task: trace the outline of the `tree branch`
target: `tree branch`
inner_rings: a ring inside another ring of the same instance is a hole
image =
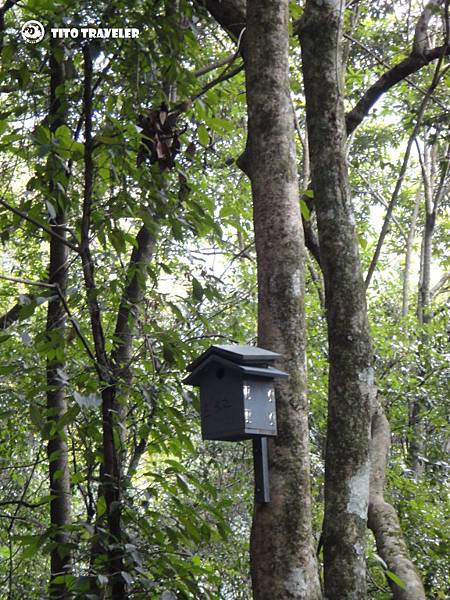
[[[372,195],[388,210],[389,204],[378,192],[374,189],[369,180],[358,170],[357,171],[358,175],[364,182],[368,187]],[[396,225],[401,234],[406,242],[408,236],[399,220],[392,214],[392,220]]]
[[[14,207],[2,199],[0,199],[0,205],[4,207],[10,211],[33,224],[61,242],[63,243],[76,253],[80,253],[80,249],[75,245],[70,242],[65,238],[54,231],[54,229],[42,223],[30,216],[26,213]]]
[[[446,272],[431,290],[430,293],[431,298],[432,298],[437,295],[450,279],[450,272]]]
[[[213,80],[209,82],[204,86],[198,92],[188,99],[174,106],[171,112],[180,113],[185,111],[191,106],[194,101],[198,99],[208,91],[217,85],[232,78],[244,69],[244,64],[239,65],[234,68],[235,69],[229,70],[232,63],[231,62],[224,71],[218,77]]]
[[[320,253],[320,249],[318,237],[316,233],[313,228],[312,223],[310,219],[306,220],[302,215],[302,221],[304,233],[305,241],[305,245],[320,267],[321,265]]]
[[[346,116],[347,132],[349,136],[367,116],[370,110],[382,95],[398,83],[405,80],[410,76],[443,55],[450,55],[450,48],[447,40],[444,45],[430,49],[424,47],[422,52],[418,53],[413,49],[408,57],[384,73],[363,95],[356,105]],[[219,0],[195,0],[196,4],[206,9],[211,15],[230,35],[234,40],[238,40],[246,23],[246,5],[244,0],[230,0],[226,2]],[[420,22],[422,29],[425,24],[427,28],[432,13],[425,7],[416,27],[416,36],[418,44],[420,35],[417,31]],[[294,32],[297,36],[300,30],[299,21],[294,24]],[[441,4],[443,0],[430,0],[432,4]],[[350,41],[355,41],[351,36],[345,35]],[[245,55],[245,46],[241,52]],[[408,82],[416,87],[412,82]]]
[[[450,54],[450,47],[445,45],[431,49],[425,50],[423,54],[418,54],[412,53],[405,59],[382,75],[364,94],[352,110],[346,116],[347,134],[350,135],[362,122],[379,98],[394,86],[409,76],[435,60]]]
[[[0,275],[0,279],[8,281],[15,283],[21,283],[26,285],[30,285],[47,288],[51,289],[55,289],[55,285],[53,284],[38,281],[34,281],[22,278],[17,278],[4,275]]]
[[[194,77],[199,77],[208,73],[214,70],[223,66],[229,65],[231,63],[235,60],[237,56],[236,52],[234,52],[219,60],[200,68],[193,73]]]
[[[22,302],[17,302],[12,308],[2,315],[0,317],[0,330],[5,330],[20,318],[20,312],[23,306]],[[32,302],[33,297],[28,295],[28,297]]]
[[[244,69],[244,64],[236,66],[233,70],[229,70],[229,65],[221,75],[212,81],[207,84],[197,93],[189,100],[193,102],[199,98],[208,91],[212,88],[216,86],[216,85],[232,78]]]
[[[40,507],[44,505],[48,505],[48,499],[47,499],[37,503],[29,503],[23,500],[12,500],[0,501],[0,506],[4,506],[13,505],[22,506],[26,508],[31,508],[31,509]]]
[[[378,553],[385,562],[388,569],[400,578],[405,585],[405,590],[389,579],[388,582],[392,589],[394,600],[425,600],[425,593],[419,576],[410,558],[407,546],[402,533],[401,526],[395,508],[385,500],[384,495],[386,469],[390,448],[390,426],[383,409],[377,399],[375,412],[372,418],[372,435],[370,452],[371,456],[370,481],[370,493],[368,513],[368,527],[374,532]]]
[[[211,15],[230,35],[234,40],[238,40],[241,33],[246,24],[246,4],[245,0],[227,0],[227,2],[223,2],[222,0],[195,0],[195,3],[208,11]]]
[[[80,249],[92,331],[95,349],[96,359],[101,370],[101,376],[105,382],[109,382],[110,378],[107,357],[105,349],[105,341],[101,317],[101,313],[98,301],[94,275],[94,265],[90,249],[90,230],[92,205],[94,164],[93,159],[92,124],[92,59],[89,44],[83,47],[85,77],[84,75],[83,110],[85,121],[84,179],[84,187],[83,210],[81,222],[81,234]]]
[[[127,272],[127,283],[122,296],[118,313],[114,336],[115,346],[111,355],[111,361],[114,377],[129,382],[131,378],[129,371],[129,365],[131,358],[134,327],[137,316],[138,307],[143,297],[145,286],[145,270],[153,255],[156,241],[154,236],[149,231],[147,227],[143,224],[136,238],[137,243],[132,252]]]
[[[393,68],[390,64],[383,59],[378,56],[377,53],[356,38],[347,33],[344,33],[343,36],[361,48],[369,55],[374,58],[377,63],[389,70]],[[418,91],[422,94],[426,94],[426,90],[422,89],[419,85],[417,85],[411,78],[407,77],[404,80],[407,84]],[[445,111],[447,110],[447,106],[439,100],[440,99],[432,95],[431,99]]]
[[[51,289],[55,290],[60,298],[64,308],[77,336],[79,337],[89,356],[97,366],[96,359],[76,320],[73,316],[68,305],[65,297],[58,285],[51,283],[39,282],[21,278],[17,278],[0,275],[0,279],[6,280],[14,283],[18,283]],[[0,329],[5,329],[19,318],[20,315],[16,315],[16,311],[19,312],[22,305],[18,303],[9,311],[0,318]],[[8,323],[8,316],[11,312],[14,320]],[[30,298],[34,298],[31,295]]]
[[[441,62],[444,56],[450,54],[448,29],[446,26],[444,45],[430,49],[427,45],[427,36],[429,23],[432,17],[443,2],[443,0],[430,0],[424,9],[416,25],[412,50],[409,56],[384,74],[367,90],[357,104],[346,116],[347,134],[350,135],[368,114],[370,110],[380,97],[396,84],[419,70],[424,66],[437,59]],[[447,2],[445,11],[447,15]]]
[[[6,0],[5,4],[0,8],[0,55],[3,49],[3,44],[5,25],[5,13],[17,4],[20,0]]]
[[[447,69],[447,66],[441,71],[443,55],[441,54],[435,70],[432,82],[427,93],[422,100],[418,113],[416,123],[413,131],[408,141],[407,146],[397,182],[387,209],[382,228],[372,260],[369,267],[365,281],[366,290],[369,286],[379,258],[384,240],[387,234],[394,207],[397,201],[406,172],[412,146],[421,126],[423,115],[431,94],[437,86],[440,80]]]

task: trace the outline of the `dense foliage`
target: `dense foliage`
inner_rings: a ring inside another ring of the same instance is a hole
[[[47,593],[50,555],[58,543],[50,520],[47,442],[60,434],[68,443],[72,516],[59,554],[72,554],[73,571],[59,577],[76,599],[93,597],[108,584],[106,564],[110,541],[105,524],[106,501],[102,489],[102,440],[101,387],[90,319],[92,297],[99,304],[107,353],[114,351],[117,313],[125,290],[133,275],[146,286],[136,314],[127,315],[134,332],[128,371],[117,384],[121,419],[114,439],[122,459],[122,575],[132,598],[217,598],[243,600],[251,597],[247,557],[252,495],[252,463],[248,443],[226,444],[201,441],[197,394],[182,384],[187,364],[212,343],[256,343],[256,276],[250,188],[235,162],[243,150],[246,118],[242,60],[229,40],[196,3],[159,1],[53,3],[43,0],[4,4],[0,84],[0,231],[3,254],[0,291],[1,324],[0,405],[0,578],[3,598],[44,598]],[[430,92],[437,64],[430,64],[390,91],[350,141],[349,164],[363,264],[369,269],[389,202],[400,177],[391,223],[368,292],[369,313],[376,354],[377,385],[391,424],[393,438],[388,477],[388,496],[397,508],[412,556],[423,578],[429,598],[447,598],[450,545],[448,477],[450,443],[448,390],[449,190],[449,80],[442,77]],[[420,3],[360,2],[358,10],[349,10],[346,90],[349,109],[382,71],[407,56]],[[139,39],[92,40],[92,173],[89,242],[95,277],[95,290],[87,290],[80,253],[86,193],[86,60],[79,39],[62,40],[53,56],[65,68],[65,81],[55,90],[67,116],[61,126],[51,128],[49,34],[38,44],[24,43],[18,29],[27,19],[38,19],[47,26],[138,27]],[[318,548],[322,517],[327,381],[327,347],[321,270],[310,255],[307,278],[308,371],[315,530]],[[65,329],[51,332],[46,325],[47,304],[61,292],[48,282],[49,240],[55,238],[54,219],[63,208],[69,250]],[[305,120],[298,44],[293,40],[291,78],[298,129],[299,169],[303,188],[302,211],[305,221],[314,227],[313,200],[305,158]],[[48,362],[58,365],[68,410],[56,419],[46,403]],[[370,598],[390,598],[387,572],[372,543],[369,548]],[[142,224],[155,239],[155,250],[143,273],[129,262]],[[433,219],[430,286],[425,297],[423,245]],[[400,170],[410,140],[411,150],[403,175]],[[156,118],[164,130],[156,147]],[[292,2],[293,20],[302,10]],[[405,255],[411,264],[405,277]],[[154,119],[148,129],[142,119]]]

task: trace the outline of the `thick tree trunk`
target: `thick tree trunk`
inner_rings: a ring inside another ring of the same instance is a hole
[[[65,364],[63,357],[66,316],[64,307],[59,296],[55,295],[53,299],[49,301],[47,315],[47,333],[52,342],[57,348],[59,356],[47,360],[47,405],[49,422],[56,427],[49,439],[48,448],[50,491],[52,498],[50,505],[50,519],[53,532],[52,538],[56,545],[51,552],[51,574],[49,594],[51,598],[61,598],[65,599],[71,597],[64,584],[54,584],[53,581],[57,576],[69,573],[71,569],[71,555],[68,545],[68,533],[64,528],[71,524],[71,501],[70,474],[68,460],[68,450],[66,440],[67,432],[66,428],[60,429],[57,425],[59,419],[65,414],[67,409],[65,385],[63,379]],[[58,233],[60,239],[52,236],[50,240],[50,258],[48,274],[49,282],[58,286],[61,294],[65,294],[67,285],[68,263],[68,247],[64,244],[66,220],[64,206],[66,200],[53,183],[55,177],[61,170],[61,164],[56,160],[49,160],[49,200],[54,207],[56,214],[50,225],[54,231]],[[64,84],[64,65],[61,58],[57,58],[58,41],[52,39],[50,55],[50,109],[49,114],[50,128],[53,133],[65,122],[66,108],[64,104],[64,97],[57,93],[59,87]]]
[[[312,535],[309,450],[308,411],[306,392],[304,302],[304,263],[305,253],[299,199],[294,133],[294,118],[290,96],[288,72],[288,0],[249,0],[247,7],[247,25],[245,40],[246,81],[249,129],[247,147],[240,164],[251,179],[254,207],[254,221],[258,271],[258,341],[261,346],[281,353],[284,358],[281,365],[289,374],[289,380],[277,386],[278,437],[270,443],[270,483],[271,503],[255,506],[251,539],[251,566],[254,600],[319,599],[321,595]]]
[[[390,430],[389,423],[381,406],[379,406],[372,420],[371,463],[370,482],[370,496],[368,516],[368,524],[375,536],[378,552],[390,570],[404,582],[404,589],[388,578],[389,583],[392,589],[394,600],[425,600],[425,592],[420,578],[410,558],[396,511],[392,505],[386,502],[384,498],[385,474],[390,447]]]
[[[306,16],[295,25],[296,34],[304,32],[303,55],[307,101],[308,129],[312,140],[311,157],[315,166],[313,175],[316,203],[320,218],[321,251],[325,247],[326,258],[325,263],[331,363],[330,378],[330,416],[327,459],[327,491],[325,529],[326,542],[325,557],[327,597],[339,599],[352,598],[361,600],[365,597],[364,542],[365,517],[367,508],[369,475],[368,456],[372,378],[370,339],[368,335],[365,301],[351,206],[349,199],[344,155],[345,133],[342,103],[339,91],[340,14],[344,5],[331,0],[307,2]],[[442,49],[434,49],[418,65],[410,58],[380,79],[361,100],[365,107],[353,122],[356,109],[349,115],[349,131],[353,131],[365,117],[376,98],[407,75],[442,55]],[[198,0],[236,40],[247,22],[244,1]],[[248,33],[241,42],[242,53],[247,60]],[[267,101],[273,97],[274,85],[267,93]],[[278,157],[279,147],[275,147],[272,153]],[[274,210],[274,222],[279,218]]]
[[[368,329],[365,294],[349,190],[345,155],[346,131],[342,92],[341,35],[343,4],[332,0],[308,0],[298,29],[302,48],[304,80],[313,187],[318,225],[322,269],[324,274],[327,314],[330,365],[329,384],[329,406],[326,453],[325,482],[324,553],[325,593],[328,600],[363,600],[366,596],[365,544],[369,486],[369,453],[371,406],[373,391],[372,351]]]

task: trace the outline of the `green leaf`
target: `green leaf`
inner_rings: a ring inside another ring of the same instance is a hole
[[[385,573],[388,578],[401,588],[401,589],[406,590],[406,584],[403,580],[390,570],[386,570]]]
[[[64,427],[72,423],[76,418],[80,412],[80,409],[78,405],[73,405],[75,406],[70,407],[67,411],[58,421],[58,429],[60,430]]]
[[[76,484],[81,483],[84,479],[84,477],[82,473],[78,472],[72,474],[70,479],[72,484]]]
[[[58,127],[55,133],[55,137],[63,143],[66,147],[70,146],[73,140],[71,131],[67,125],[60,125],[62,126]]]
[[[42,431],[45,425],[45,420],[42,415],[41,410],[37,404],[31,402],[30,407],[30,415],[31,421],[38,431]]]
[[[198,138],[200,143],[204,146],[208,146],[210,141],[210,137],[208,131],[205,126],[201,125],[198,129],[197,132]]]
[[[102,495],[98,497],[96,508],[98,518],[102,517],[106,512],[107,507],[105,497]]]
[[[204,294],[204,290],[202,286],[198,280],[194,277],[192,279],[192,295],[195,301],[201,302],[203,298]]]
[[[306,203],[302,198],[300,201],[300,205],[301,213],[303,217],[306,221],[309,220],[310,216],[310,211]]]
[[[45,145],[49,142],[51,137],[50,130],[46,127],[42,125],[40,125],[35,129],[33,137],[35,141],[40,145]]]
[[[365,250],[367,247],[368,243],[366,238],[361,235],[358,236],[359,243],[362,249]]]
[[[36,308],[36,303],[34,302],[28,302],[30,303],[23,304],[20,309],[19,315],[19,319],[21,320],[25,320],[31,316],[34,312]]]

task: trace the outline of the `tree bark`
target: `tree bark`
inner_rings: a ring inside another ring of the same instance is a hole
[[[108,529],[108,575],[112,600],[122,600],[126,597],[126,583],[122,576],[123,562],[121,508],[121,479],[120,450],[117,446],[116,439],[121,439],[118,433],[116,392],[110,364],[106,351],[102,318],[94,276],[94,263],[90,248],[90,231],[94,177],[92,122],[93,115],[92,82],[93,68],[90,48],[88,44],[83,47],[84,67],[83,109],[85,124],[84,171],[84,191],[80,249],[92,334],[94,342],[98,373],[102,399],[102,423],[103,461],[101,473],[101,492],[105,500]]]
[[[409,307],[409,288],[410,278],[411,262],[417,222],[421,194],[421,190],[419,189],[416,194],[414,202],[414,206],[408,233],[405,254],[405,262],[403,274],[402,299],[402,316],[405,317],[408,315]]]
[[[389,423],[380,404],[373,416],[372,423],[371,459],[370,484],[370,496],[368,516],[368,525],[375,535],[378,553],[385,562],[388,569],[401,579],[404,584],[404,589],[388,578],[392,591],[394,600],[425,600],[425,592],[420,578],[409,556],[409,552],[402,534],[401,528],[396,511],[392,505],[386,502],[384,498],[385,476],[390,447],[390,430]]]
[[[448,53],[448,46],[424,50],[422,57],[412,55],[383,75],[363,96],[361,101],[349,115],[345,127],[339,88],[338,62],[339,16],[335,1],[307,2],[306,17],[296,24],[295,32],[301,35],[309,21],[303,53],[309,133],[314,140],[311,156],[314,163],[313,184],[316,204],[321,215],[319,226],[320,248],[326,247],[326,293],[328,308],[329,333],[332,367],[330,371],[330,409],[327,460],[327,492],[325,526],[326,541],[325,558],[327,597],[341,600],[347,598],[363,599],[365,595],[363,547],[369,476],[368,456],[370,416],[370,397],[374,392],[372,388],[372,359],[368,332],[365,301],[351,206],[348,194],[344,152],[344,138],[362,122],[377,99],[393,86],[424,66]],[[219,0],[197,0],[198,4],[205,5],[214,18],[237,40],[246,22],[245,2],[240,0],[224,3]],[[246,59],[248,31],[241,42],[241,50]],[[359,515],[346,515],[343,523],[341,516],[356,508]],[[327,24],[320,21],[329,19],[331,11],[334,15]],[[352,354],[360,355],[352,365]],[[350,256],[345,269],[345,254]],[[352,429],[359,434],[353,440]],[[354,415],[352,401],[358,410]],[[340,521],[334,529],[332,521]],[[355,580],[361,584],[351,587]],[[341,290],[339,281],[343,274]],[[333,497],[333,485],[337,493]],[[271,88],[268,98],[274,93]]]
[[[66,392],[63,373],[65,366],[64,355],[64,336],[66,320],[65,308],[60,297],[57,295],[48,302],[46,333],[57,350],[58,356],[47,359],[47,406],[49,423],[52,428],[47,448],[51,500],[50,507],[50,517],[52,532],[52,539],[55,544],[50,556],[51,572],[49,591],[50,598],[67,598],[71,597],[64,584],[55,584],[54,580],[57,576],[71,573],[71,553],[67,545],[69,541],[68,533],[66,528],[71,522],[71,502],[70,473],[68,460],[67,427],[59,428],[58,421],[67,412]],[[50,130],[54,133],[65,121],[67,112],[64,96],[60,92],[65,80],[63,59],[57,56],[59,41],[50,39],[50,108],[49,112]],[[66,292],[68,273],[68,246],[60,239],[51,235],[50,242],[50,257],[48,273],[48,282],[59,287],[60,294],[64,296]],[[49,159],[48,167],[49,179],[49,200],[53,204],[56,215],[49,225],[62,239],[66,238],[65,227],[66,222],[65,207],[66,199],[54,184],[54,179],[62,167],[57,159]]]
[[[433,201],[433,192],[435,175],[436,159],[436,146],[434,145],[430,148],[425,140],[423,153],[422,168],[422,172],[424,188],[425,208],[425,221],[422,238],[421,251],[421,258],[419,278],[419,287],[417,311],[417,316],[420,326],[429,321],[429,314],[431,269],[432,247],[436,217],[436,212]]]
[[[348,182],[346,159],[346,128],[342,92],[342,48],[341,39],[343,4],[332,0],[308,0],[298,30],[302,47],[307,123],[310,148],[312,176],[326,298],[330,370],[329,377],[329,395],[325,477],[324,558],[325,594],[328,600],[363,600],[366,596],[365,540],[369,489],[369,453],[371,406],[373,391],[372,352],[367,320],[366,301]]]
[[[437,165],[437,153],[438,149],[436,144],[429,146],[425,139],[423,155],[421,162],[424,189],[425,207],[425,220],[422,237],[417,310],[417,318],[420,326],[426,325],[431,320],[431,271],[433,240],[438,209],[446,188],[447,175],[449,170],[448,161],[444,161],[438,184],[435,185]],[[423,476],[424,464],[422,458],[424,454],[426,436],[422,402],[421,398],[417,397],[413,401],[410,407],[409,424],[411,432],[411,440],[409,446],[408,459],[416,477]],[[422,329],[421,338],[423,346],[427,346],[429,342],[426,330]],[[448,159],[448,144],[444,150],[444,156]],[[422,157],[419,147],[419,156]]]
[[[430,151],[426,145],[424,151],[424,160],[422,163],[422,170],[425,194],[425,223],[422,240],[421,263],[419,281],[418,311],[417,311],[419,323],[423,324],[429,321],[431,315],[429,311],[432,293],[431,292],[431,273],[432,251],[433,240],[437,215],[440,204],[445,194],[448,184],[447,180],[449,171],[448,161],[449,159],[449,144],[443,150],[443,166],[440,175],[438,185],[434,186],[438,160],[437,155],[438,149],[436,145],[432,146]]]
[[[312,532],[309,453],[308,410],[306,391],[304,301],[304,269],[305,251],[300,211],[294,134],[294,118],[290,96],[288,69],[288,0],[249,0],[247,7],[247,27],[244,40],[246,83],[248,111],[248,137],[246,150],[239,163],[251,179],[254,209],[254,225],[258,272],[258,342],[261,346],[281,353],[283,358],[279,365],[289,373],[289,379],[277,386],[278,437],[271,442],[269,453],[271,503],[255,505],[251,537],[251,573],[255,600],[319,599],[321,595]]]

